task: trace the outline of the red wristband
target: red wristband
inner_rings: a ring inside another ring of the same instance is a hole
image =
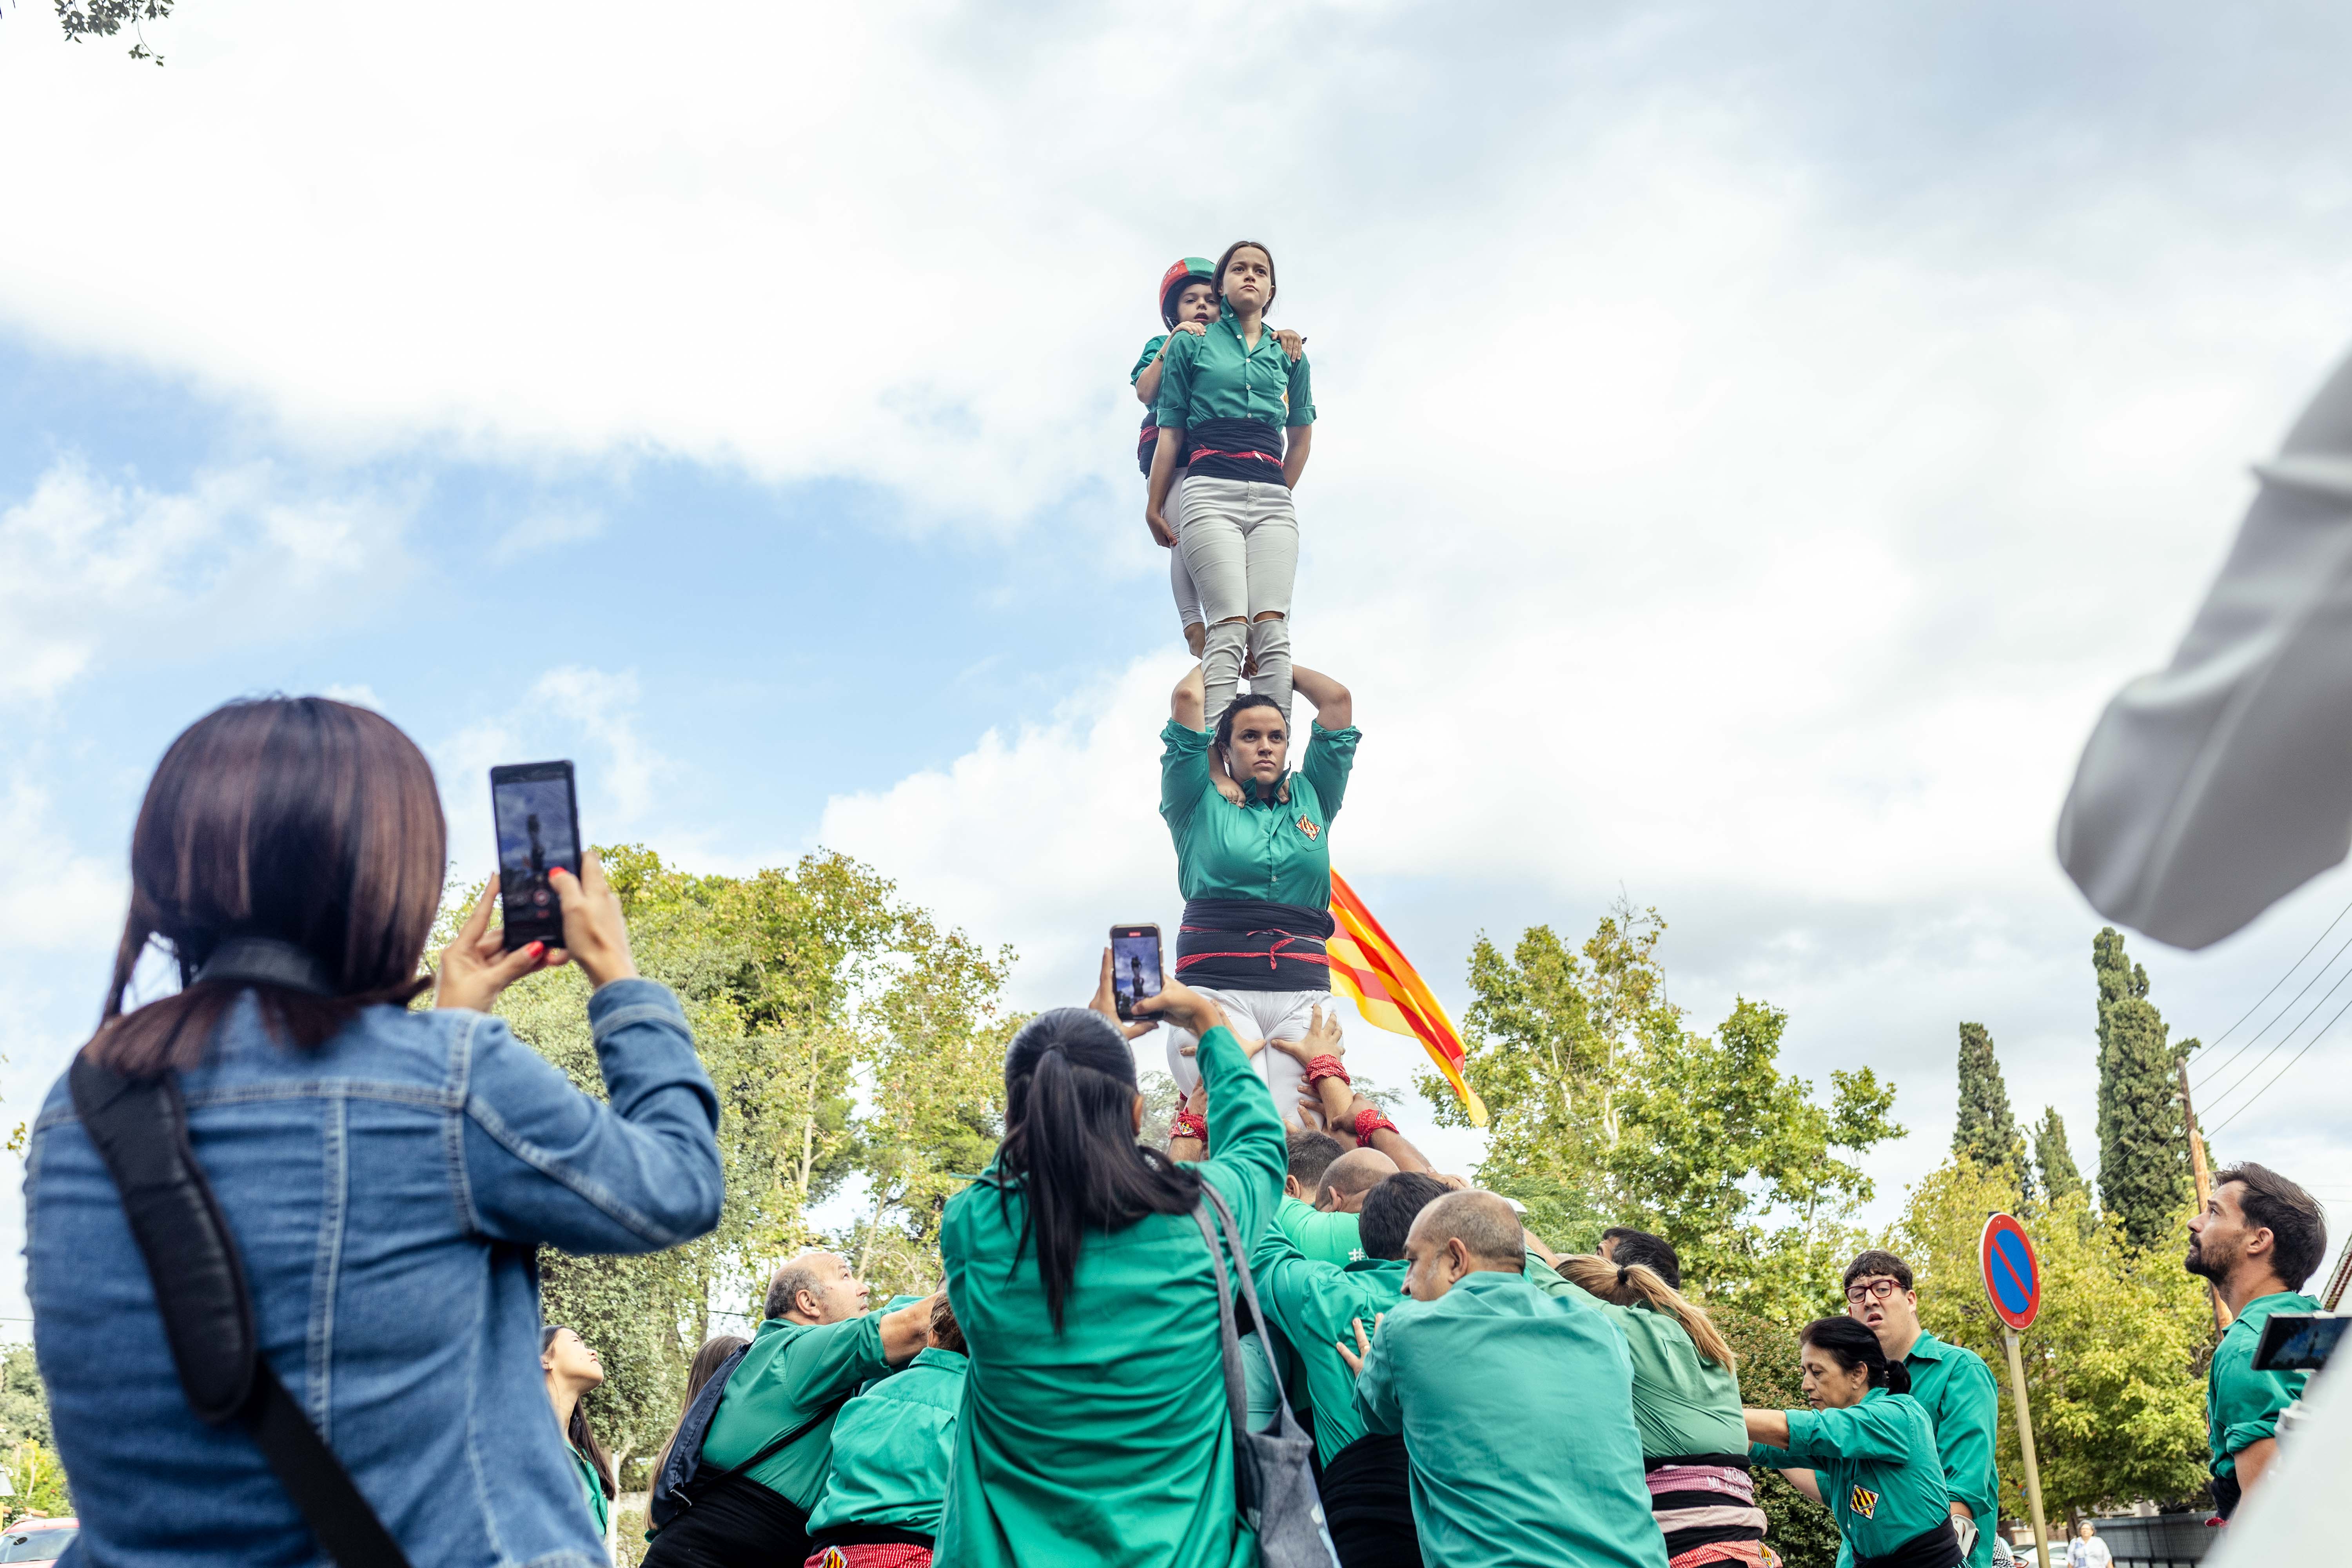
[[[1336,1079],[1344,1083],[1352,1084],[1352,1079],[1339,1057],[1328,1054],[1320,1054],[1312,1058],[1307,1065],[1306,1077],[1310,1085],[1327,1079]]]
[[[1370,1145],[1374,1132],[1381,1130],[1396,1131],[1394,1124],[1379,1108],[1369,1106],[1358,1112],[1355,1124],[1355,1136],[1360,1144]]]
[[[1208,1133],[1205,1119],[1201,1113],[1187,1110],[1180,1110],[1171,1121],[1171,1139],[1190,1138],[1206,1144]]]

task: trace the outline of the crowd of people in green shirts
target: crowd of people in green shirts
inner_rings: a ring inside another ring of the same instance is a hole
[[[1287,626],[1297,548],[1292,500],[1315,419],[1303,340],[1265,323],[1276,289],[1271,251],[1248,240],[1171,268],[1160,285],[1163,323],[1135,365],[1149,527],[1172,555],[1171,582],[1196,667],[1176,687],[1163,734],[1161,803],[1186,907],[1172,965],[1118,1006],[1108,949],[1094,1001],[1032,1019],[1008,1046],[999,1153],[942,1211],[943,1290],[870,1309],[868,1287],[837,1254],[809,1252],[776,1269],[754,1334],[705,1345],[654,1487],[648,1568],[1231,1568],[1776,1567],[1754,1472],[1776,1469],[1836,1517],[1843,1568],[1992,1568],[1999,1542],[1995,1382],[1983,1359],[1924,1330],[1911,1268],[1892,1252],[1864,1251],[1843,1273],[1847,1309],[1796,1336],[1805,1408],[1744,1407],[1731,1352],[1659,1237],[1612,1227],[1591,1256],[1553,1251],[1506,1199],[1440,1173],[1353,1084],[1328,982],[1331,835],[1360,742],[1347,688],[1291,660]],[[2316,1266],[2325,1232],[2302,1190],[2256,1165],[2224,1173],[2189,1255],[2239,1313],[2210,1374],[2214,1474],[2225,1511],[2266,1463],[2301,1375],[2252,1372],[2251,1337]],[[580,1403],[602,1372],[570,1330],[547,1331],[548,1385],[601,1522],[613,1484]],[[1162,1026],[1182,1100],[1162,1142],[1146,1142],[1134,1042]],[[1293,692],[1318,710],[1301,767],[1288,766]],[[1304,1484],[1276,1484],[1291,1447]]]

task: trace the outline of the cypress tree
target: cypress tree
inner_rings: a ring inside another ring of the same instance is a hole
[[[2033,1148],[2044,1200],[2053,1203],[2067,1195],[2084,1191],[2085,1185],[2072,1153],[2063,1119],[2053,1107],[2045,1107],[2045,1115],[2033,1130]]]
[[[1968,1157],[1982,1169],[2007,1173],[2021,1197],[2032,1195],[2032,1184],[2024,1140],[2016,1124],[1990,1035],[1982,1024],[1964,1022],[1959,1025],[1958,1111],[1952,1148],[1955,1154]]]
[[[2149,984],[2145,969],[2127,959],[2122,936],[2110,926],[2095,937],[2093,957],[2096,979],[2099,1056],[2098,1124],[2101,1206],[2119,1221],[2129,1244],[2141,1248],[2176,1240],[2171,1228],[2194,1188],[2176,1079],[2184,1052],[2167,1043],[2167,1026],[2148,997]]]

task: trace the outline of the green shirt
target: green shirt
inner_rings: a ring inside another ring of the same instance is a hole
[[[1300,1200],[1286,1195],[1276,1212],[1276,1224],[1299,1254],[1307,1258],[1341,1268],[1365,1258],[1360,1234],[1360,1215],[1343,1211],[1325,1213]]]
[[[1360,733],[1354,725],[1333,732],[1315,722],[1303,765],[1290,773],[1288,802],[1261,798],[1255,780],[1248,784],[1241,805],[1227,802],[1211,782],[1209,751],[1212,736],[1170,721],[1163,730],[1161,815],[1169,826],[1179,859],[1180,892],[1187,899],[1251,899],[1324,910],[1330,904],[1328,832],[1344,797]]]
[[[1159,356],[1161,345],[1167,341],[1168,333],[1155,334],[1147,341],[1130,374],[1130,385],[1134,384]],[[1146,424],[1150,423],[1151,419],[1147,417]]]
[[[2302,1394],[2309,1374],[2302,1372],[2255,1372],[2251,1364],[2265,1322],[2274,1311],[2314,1312],[2323,1310],[2316,1299],[2296,1292],[2279,1292],[2251,1300],[2224,1334],[2209,1367],[2209,1436],[2212,1473],[2218,1478],[2234,1473],[2237,1454],[2258,1440],[2275,1436],[2278,1415]]]
[[[1341,1450],[1365,1435],[1364,1422],[1354,1399],[1355,1377],[1336,1347],[1340,1341],[1353,1344],[1351,1320],[1360,1320],[1369,1334],[1377,1316],[1402,1303],[1406,1262],[1366,1258],[1342,1265],[1305,1256],[1286,1226],[1276,1225],[1261,1238],[1251,1260],[1260,1301],[1294,1352],[1312,1408],[1312,1424],[1320,1461],[1328,1467]]]
[[[1622,1335],[1601,1314],[1546,1297],[1517,1275],[1482,1270],[1467,1275],[1435,1302],[1402,1301],[1391,1309],[1374,1338],[1354,1395],[1368,1431],[1403,1435],[1411,1463],[1411,1498],[1423,1559],[1430,1568],[1665,1567],[1665,1546],[1652,1510],[1632,1408],[1632,1367]]]
[[[829,1527],[881,1525],[935,1535],[945,1498],[957,1415],[963,1394],[967,1366],[965,1354],[927,1347],[903,1371],[886,1378],[845,1404],[832,1428],[830,1473],[808,1522],[811,1537],[822,1541]]]
[[[882,1351],[878,1317],[871,1313],[831,1324],[810,1325],[775,1318],[761,1323],[728,1384],[702,1445],[703,1461],[727,1468],[741,1464],[777,1437],[852,1394],[860,1384],[888,1370]],[[750,1472],[750,1476],[804,1511],[814,1505],[826,1479],[831,1433],[839,1413],[836,1409]]]
[[[1780,1469],[1810,1465],[1817,1473],[1822,1498],[1832,1509],[1844,1542],[1860,1556],[1882,1556],[1949,1519],[1948,1494],[1928,1414],[1913,1396],[1872,1388],[1857,1405],[1838,1409],[1787,1411],[1790,1442],[1785,1450],[1759,1443],[1749,1446],[1752,1463]],[[1990,1531],[1992,1521],[1981,1521],[1979,1530]]]
[[[1192,1214],[1149,1215],[1119,1231],[1089,1236],[1081,1249],[1060,1332],[1054,1330],[1034,1248],[1021,1246],[1025,1205],[1020,1180],[991,1171],[946,1203],[940,1238],[950,1301],[972,1352],[937,1560],[963,1568],[1084,1563],[1116,1568],[1244,1568],[1255,1563],[1255,1543],[1236,1517],[1233,1436],[1222,1371],[1219,1318],[1211,1261]],[[1227,1028],[1205,1033],[1197,1049],[1217,1137],[1215,1157],[1195,1167],[1229,1204],[1245,1249],[1270,1223],[1286,1168],[1286,1133],[1266,1088]]]
[[[1274,332],[1262,322],[1256,348],[1246,347],[1235,317],[1223,314],[1201,334],[1179,332],[1164,355],[1155,422],[1161,427],[1190,428],[1214,419],[1253,419],[1276,428],[1310,426],[1315,420],[1308,359],[1290,360]]]
[[[1533,1252],[1528,1253],[1526,1278],[1543,1292],[1592,1308],[1614,1324],[1625,1341],[1633,1368],[1633,1409],[1644,1459],[1744,1455],[1748,1443],[1738,1382],[1733,1371],[1705,1359],[1679,1321],[1643,1306],[1622,1306],[1594,1296],[1565,1279]]]
[[[1949,1500],[1969,1506],[1979,1533],[1966,1561],[1969,1568],[1991,1568],[1991,1532],[1998,1520],[1999,1481],[1995,1454],[1995,1431],[1999,1415],[1998,1386],[1983,1358],[1972,1351],[1940,1340],[1924,1330],[1905,1359],[1912,1381],[1909,1394],[1928,1415]],[[1842,1542],[1838,1568],[1850,1568],[1854,1550],[1850,1540]]]
[[[593,1467],[586,1455],[567,1444],[580,1474],[590,1510],[595,1521],[600,1538],[609,1537],[610,1528],[611,1501],[599,1482]]]

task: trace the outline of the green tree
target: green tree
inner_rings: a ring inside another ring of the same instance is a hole
[[[47,1446],[53,1443],[46,1391],[32,1345],[21,1343],[8,1346],[0,1355],[0,1446],[10,1446],[28,1440]]]
[[[70,1517],[75,1511],[66,1471],[52,1448],[45,1442],[27,1440],[12,1444],[5,1449],[5,1468],[11,1486],[11,1495],[5,1500],[7,1516],[12,1522],[33,1511],[50,1518]]]
[[[2200,1283],[2179,1268],[2177,1253],[2145,1253],[2129,1247],[2119,1224],[2102,1224],[2089,1213],[2087,1194],[2079,1190],[2049,1200],[2032,1234],[2043,1281],[2042,1311],[2021,1345],[2047,1509],[2056,1518],[2149,1499],[2175,1500],[2195,1494],[2205,1479],[2204,1367],[2213,1342]],[[1955,1159],[1918,1184],[1885,1241],[1915,1268],[1923,1323],[1940,1337],[1978,1352],[1995,1368],[2005,1406],[1997,1432],[2004,1514],[2021,1518],[2026,1510],[2001,1326],[1990,1310],[1979,1271],[1978,1245],[1987,1213],[2005,1206],[2009,1175]],[[2186,1205],[2168,1221],[2186,1224]]]
[[[1554,1246],[1589,1250],[1607,1223],[1636,1223],[1667,1237],[1683,1252],[1687,1276],[1715,1294],[1748,1294],[1776,1303],[1827,1299],[1847,1239],[1840,1222],[1872,1193],[1867,1176],[1848,1158],[1901,1132],[1889,1117],[1894,1091],[1867,1069],[1832,1072],[1832,1104],[1815,1104],[1811,1083],[1781,1074],[1777,1060],[1787,1016],[1765,1004],[1741,999],[1714,1034],[1691,1033],[1670,1001],[1657,946],[1665,922],[1621,900],[1573,952],[1546,925],[1528,929],[1507,957],[1482,936],[1471,958],[1466,1070],[1490,1109],[1490,1138],[1480,1180],[1528,1205],[1531,1227]],[[1465,1120],[1444,1079],[1423,1072],[1415,1083],[1442,1122]]]
[[[2009,1171],[2019,1199],[2032,1196],[2033,1187],[2024,1139],[2016,1124],[1990,1035],[1982,1024],[1963,1022],[1958,1025],[1958,1115],[1952,1147],[1954,1155],[1970,1159],[1982,1169]]]
[[[686,1362],[718,1327],[744,1328],[778,1257],[819,1240],[807,1212],[860,1175],[885,1194],[881,1215],[908,1244],[908,1257],[881,1270],[889,1281],[938,1274],[919,1210],[937,1197],[940,1170],[977,1171],[993,1151],[993,1100],[977,1070],[989,1039],[1002,1040],[999,994],[1012,954],[988,954],[899,899],[892,883],[846,858],[823,852],[743,878],[688,874],[639,846],[600,852],[627,914],[639,970],[678,994],[720,1100],[726,1205],[716,1231],[681,1248],[633,1258],[542,1256],[544,1317],[576,1328],[604,1361],[608,1381],[589,1398],[590,1416],[623,1464],[648,1462],[676,1418]],[[585,1017],[587,983],[569,967],[535,976],[509,990],[499,1007],[518,1033],[593,1096],[604,1092]],[[910,1095],[922,1101],[919,1114],[856,1113],[861,1084],[880,1108]],[[928,1050],[953,1068],[927,1077],[911,1069]],[[471,902],[453,899],[445,924]],[[624,1468],[625,1488],[644,1479]]]
[[[2120,1224],[2128,1244],[2143,1250],[2175,1234],[2176,1217],[2193,1192],[2189,1154],[2177,1086],[2179,1067],[2198,1044],[2192,1040],[2176,1047],[2167,1044],[2167,1026],[2148,997],[2149,983],[2145,968],[2128,960],[2121,935],[2110,926],[2094,938],[2099,1055],[2098,1127],[2102,1211]]]
[[[2063,1121],[2053,1107],[2045,1107],[2044,1116],[2033,1130],[2034,1157],[2044,1201],[2053,1205],[2069,1195],[2086,1194],[2088,1190],[2072,1154]]]

